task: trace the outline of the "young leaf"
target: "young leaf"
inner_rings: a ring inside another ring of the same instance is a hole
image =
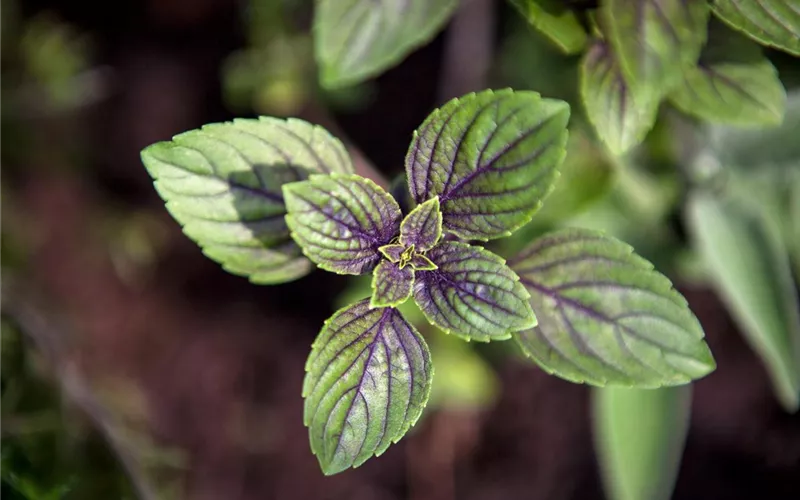
[[[306,366],[307,372],[303,388],[304,406],[304,423],[308,427],[312,452],[317,456],[324,473],[329,475],[360,465],[373,455],[380,456],[392,442],[397,442],[418,419],[428,399],[433,370],[427,345],[419,333],[393,308],[370,309],[368,298],[335,313],[326,323],[314,344]]]
[[[714,30],[697,66],[685,68],[682,82],[668,95],[672,104],[682,111],[705,120],[746,126],[777,125],[782,122],[786,105],[786,94],[777,72],[768,59],[761,54],[760,47],[735,33],[723,33]]]
[[[587,42],[587,35],[576,14],[567,8],[561,0],[511,0],[511,2],[528,22],[533,27],[549,38],[553,42],[566,54],[577,54],[583,50]]]
[[[558,174],[557,169],[564,156],[570,107],[563,101],[543,99],[535,92],[506,90],[497,91],[489,90],[451,100],[430,115],[415,133],[406,158],[406,166],[410,192],[416,202],[421,203],[438,195],[443,216],[443,229],[463,238],[485,240],[506,236],[529,221],[551,189]]]
[[[603,28],[629,84],[657,100],[680,81],[682,64],[696,64],[705,38],[709,8],[706,0],[606,0],[601,3],[600,14]]]
[[[690,415],[692,390],[689,386],[654,389],[634,389],[615,387],[600,388],[593,391],[593,426],[598,459],[603,475],[605,489],[609,500],[670,500],[681,461]]]
[[[406,246],[411,245],[415,245],[416,250],[420,252],[424,252],[433,248],[440,238],[442,234],[442,215],[440,209],[440,203],[437,196],[419,205],[413,210],[408,215],[403,221],[400,228],[401,234],[399,239],[401,244]]]
[[[384,259],[373,271],[372,286],[373,292],[370,303],[370,307],[396,307],[403,303],[411,296],[414,279],[414,268],[408,264],[402,268],[397,264]]]
[[[514,331],[535,326],[536,319],[528,301],[529,295],[516,276],[500,257],[482,248],[459,242],[443,242],[427,253],[427,257],[439,268],[432,271],[417,271],[413,294],[416,302],[429,321],[440,329],[468,340],[486,341],[508,339]]]
[[[229,272],[248,277],[254,283],[274,284],[293,280],[303,276],[313,268],[291,239],[284,220],[285,208],[281,189],[282,185],[307,178],[309,172],[353,172],[351,160],[342,144],[320,127],[295,119],[284,120],[263,117],[257,120],[238,119],[228,123],[213,124],[175,136],[172,141],[153,144],[142,151],[141,158],[168,210],[183,227],[183,232],[199,244],[205,255],[218,262]]]
[[[425,44],[437,34],[449,19],[458,4],[457,0],[317,0],[314,13],[314,42],[316,58],[321,70],[321,80],[324,87],[332,88],[355,84],[379,73],[398,63],[416,48]]]
[[[537,240],[510,264],[531,294],[531,302],[539,320],[538,326],[518,333],[515,337],[525,354],[533,359],[547,372],[577,383],[650,387],[678,385],[706,375],[714,369],[715,363],[705,342],[702,328],[682,297],[666,277],[655,271],[650,263],[634,254],[632,248],[620,241],[597,232],[583,229],[567,229],[548,234]]]
[[[800,318],[797,293],[791,278],[791,267],[777,230],[756,206],[733,199],[720,198],[704,193],[697,193],[690,200],[688,207],[688,222],[698,249],[709,268],[716,287],[740,325],[746,338],[765,363],[779,400],[788,411],[796,411],[800,405]]]
[[[655,122],[660,101],[648,92],[642,92],[638,87],[630,88],[610,48],[604,42],[596,42],[585,55],[580,71],[581,75],[580,91],[589,120],[602,140],[613,154],[620,155],[641,142]]]
[[[285,185],[283,191],[287,209],[286,221],[294,239],[300,246],[307,257],[323,269],[340,274],[363,274],[375,268],[381,258],[378,248],[389,243],[399,230],[401,211],[395,200],[374,182],[357,175],[332,174],[328,175],[312,175],[308,180]]]
[[[732,27],[744,33],[760,43],[781,49],[792,54],[800,56],[800,1],[796,0],[713,0],[712,7],[715,15]]]

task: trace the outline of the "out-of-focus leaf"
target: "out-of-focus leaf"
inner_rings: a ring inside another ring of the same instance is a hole
[[[263,117],[257,120],[238,119],[228,123],[211,124],[176,136],[170,142],[160,142],[143,149],[141,157],[169,211],[182,226],[184,233],[200,245],[205,255],[221,264],[229,272],[248,277],[252,282],[268,284],[281,283],[302,277],[312,269],[311,263],[302,256],[299,248],[290,237],[284,218],[286,210],[281,190],[283,185],[304,179],[312,172],[353,172],[352,163],[343,145],[322,128],[297,119],[283,120]]]
[[[800,140],[796,140],[800,129],[800,91],[795,91],[788,94],[784,119],[780,126],[764,129],[752,130],[720,126],[709,126],[709,141],[713,154],[723,166],[748,171],[757,168],[777,168],[791,170],[800,169]]]
[[[712,30],[709,41],[697,65],[685,67],[682,81],[669,95],[670,102],[682,111],[708,121],[748,126],[779,125],[783,119],[786,102],[786,94],[775,67],[762,54],[759,46],[734,33]]]
[[[593,423],[597,453],[603,476],[606,493],[610,500],[670,500],[679,468],[687,431],[691,404],[691,386],[655,389],[604,388],[595,390],[593,394]]]
[[[791,278],[791,270],[786,253],[782,247],[779,232],[770,219],[761,212],[756,204],[703,192],[697,192],[690,198],[687,214],[695,245],[704,258],[718,291],[730,308],[731,313],[739,324],[747,340],[765,364],[772,380],[777,397],[787,410],[795,412],[800,404],[800,317],[797,293]]]
[[[311,448],[326,475],[331,475],[350,467],[357,467],[374,455],[379,456],[394,442],[398,441],[418,419],[428,399],[433,370],[427,345],[419,333],[393,308],[370,309],[368,298],[334,314],[326,323],[315,342],[306,365],[307,372],[302,392],[305,399],[304,422],[309,429]]]
[[[283,191],[287,209],[286,222],[291,230],[292,237],[302,249],[304,254],[322,269],[341,274],[362,274],[373,270],[381,258],[378,248],[389,243],[398,233],[402,214],[397,203],[387,192],[370,180],[355,174],[334,174],[327,175],[312,175],[308,180],[285,185]]]
[[[682,65],[696,63],[706,36],[706,27],[709,11],[707,2],[699,0],[606,0],[600,6],[601,25],[629,85],[638,88],[636,92],[657,100],[672,88],[680,79]]]
[[[570,10],[560,0],[510,0],[532,27],[533,27],[545,35],[566,54],[576,54],[583,50],[587,42],[587,35],[576,14]]]
[[[668,279],[653,269],[653,265],[635,254],[629,245],[595,231],[580,229],[567,229],[551,233],[537,240],[510,263],[531,295],[531,303],[540,324],[514,335],[525,354],[535,361],[547,372],[574,382],[600,386],[613,385],[649,388],[684,384],[708,374],[716,367],[705,341],[703,330],[684,299],[673,287]]]
[[[558,175],[557,169],[563,159],[567,133],[566,126],[569,119],[569,106],[563,101],[543,99],[535,92],[506,90],[497,91],[489,90],[454,99],[432,113],[416,131],[406,157],[406,167],[411,195],[419,204],[438,195],[443,216],[443,229],[466,239],[488,239],[506,236],[529,221],[551,189]]]
[[[515,331],[535,325],[536,320],[528,301],[529,294],[519,282],[519,277],[506,266],[504,260],[485,249],[459,242],[443,242],[427,253],[427,257],[439,268],[432,271],[417,271],[414,289],[415,301],[430,322],[447,333],[451,333],[468,340],[486,341],[507,339]]]
[[[499,382],[493,369],[476,351],[472,345],[450,335],[434,334],[430,339],[430,346],[433,363],[436,368],[436,376],[433,382],[428,406],[434,408],[444,408],[454,410],[479,410],[491,406],[499,393]]]
[[[615,55],[606,43],[597,42],[588,51],[581,66],[581,94],[589,120],[593,125],[597,133],[612,153],[618,155],[625,152],[642,141],[655,122],[659,104],[659,98],[637,86],[631,87],[622,72]]]
[[[399,62],[418,47],[425,44],[437,34],[450,18],[458,4],[457,0],[316,0],[314,16],[314,41],[316,57],[321,69],[321,81],[323,86],[333,88],[354,84],[378,74]]]
[[[800,55],[800,0],[712,0],[714,14],[735,29],[739,30],[760,43],[781,49],[795,55]]]

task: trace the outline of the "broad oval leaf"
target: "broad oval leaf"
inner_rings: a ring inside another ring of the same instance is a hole
[[[172,141],[153,144],[142,151],[141,158],[168,210],[182,226],[184,233],[199,244],[205,255],[218,262],[229,272],[247,277],[254,283],[272,284],[290,281],[306,275],[313,267],[290,237],[284,218],[285,206],[281,189],[284,184],[304,179],[312,172],[353,172],[353,166],[344,146],[322,128],[297,119],[285,120],[263,117],[259,119],[237,119],[232,122],[206,125],[202,128],[175,136]]]
[[[697,248],[709,268],[714,283],[721,296],[730,307],[730,311],[739,324],[745,337],[764,362],[772,380],[778,399],[787,410],[796,411],[800,405],[800,317],[797,292],[791,277],[791,268],[777,229],[758,207],[732,198],[720,198],[708,193],[697,193],[690,198],[687,211],[689,225]]]
[[[581,229],[567,229],[551,233],[537,240],[510,263],[531,295],[531,302],[539,320],[537,327],[520,332],[515,337],[525,354],[533,359],[547,372],[574,382],[600,386],[611,385],[654,387],[684,384],[712,372],[715,363],[705,342],[702,328],[682,297],[666,277],[655,271],[650,263],[633,253],[633,249],[623,242],[594,231]]]
[[[370,307],[396,307],[403,303],[411,296],[414,279],[414,269],[411,265],[407,265],[401,268],[398,264],[384,259],[373,271],[372,286],[373,292],[370,302]]]
[[[513,332],[536,325],[536,319],[528,301],[529,294],[520,283],[517,275],[508,268],[502,258],[482,248],[459,242],[442,242],[425,255],[439,268],[432,271],[417,271],[413,294],[417,304],[430,322],[447,333],[451,333],[468,340],[486,341],[508,339]]]
[[[455,10],[458,0],[316,0],[314,15],[314,38],[315,54],[321,70],[321,82],[325,87],[332,88],[354,84],[380,73],[402,60],[412,51],[428,42],[441,30]]]
[[[692,386],[654,389],[636,389],[616,387],[598,388],[593,391],[593,427],[599,465],[602,471],[607,498],[611,500],[667,500],[671,498],[680,465],[690,417]]]
[[[454,99],[432,113],[415,133],[406,158],[406,169],[412,198],[419,204],[438,195],[443,216],[443,229],[462,238],[486,240],[506,236],[529,221],[551,189],[558,174],[557,169],[564,157],[570,106],[562,101],[543,99],[535,92],[506,90],[497,91],[489,90]]]
[[[351,467],[357,467],[374,455],[381,455],[393,442],[397,442],[419,418],[429,396],[433,369],[428,348],[423,338],[394,308],[370,308],[368,298],[336,312],[328,321],[313,344],[303,388],[304,406],[304,423],[308,427],[312,452],[317,456],[324,473],[330,475]]]
[[[588,37],[575,12],[569,9],[562,0],[511,0],[512,4],[516,7],[529,24],[547,37],[554,43],[566,54],[578,54],[585,48]]]
[[[590,49],[585,56],[580,69],[580,90],[588,118],[600,138],[614,154],[619,155],[640,143],[655,123],[660,100],[654,97],[648,92],[642,92],[637,87],[631,88],[627,82],[617,61],[609,46],[602,42],[597,42]]]
[[[705,39],[709,8],[706,0],[607,0],[601,3],[600,14],[605,34],[630,85],[638,87],[638,92],[648,93],[656,99],[662,96],[680,81],[682,64],[696,64]]]
[[[419,205],[407,215],[401,224],[399,241],[403,246],[414,245],[417,251],[424,252],[431,249],[439,240],[442,234],[442,215],[440,209],[440,203],[437,196]]]
[[[401,212],[395,200],[380,187],[370,180],[355,174],[333,174],[329,175],[312,175],[308,180],[285,185],[283,191],[287,209],[286,221],[291,231],[292,236],[302,249],[304,254],[320,268],[340,274],[363,274],[375,268],[381,258],[379,248],[392,240],[399,231]]]
[[[682,82],[669,95],[670,102],[684,112],[708,121],[748,126],[778,125],[782,122],[786,106],[786,93],[774,67],[761,53],[760,47],[735,33],[712,30],[710,40],[697,65],[685,68]]]
[[[744,33],[760,43],[781,49],[792,54],[800,56],[800,1],[796,0],[713,0],[712,7],[715,15],[732,27]]]

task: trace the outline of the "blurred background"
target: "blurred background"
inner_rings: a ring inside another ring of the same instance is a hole
[[[432,41],[377,78],[350,88],[327,92],[318,86],[310,32],[312,0],[132,0],[100,3],[81,0],[2,0],[2,497],[10,499],[262,499],[266,498],[385,499],[582,499],[624,498],[603,473],[614,459],[603,452],[603,425],[626,422],[634,445],[651,442],[668,452],[642,473],[646,481],[668,495],[676,472],[673,499],[800,499],[800,416],[784,410],[770,380],[771,362],[747,312],[735,309],[755,294],[781,301],[796,314],[800,245],[800,100],[794,90],[800,82],[800,61],[782,53],[767,51],[791,97],[785,124],[778,129],[746,132],[698,124],[666,106],[644,145],[623,160],[608,156],[587,125],[578,96],[578,56],[563,56],[504,1],[465,0],[449,26]],[[436,371],[431,402],[413,431],[379,458],[333,477],[323,477],[308,445],[300,393],[305,359],[322,322],[337,308],[368,294],[369,282],[318,271],[298,281],[274,287],[252,285],[205,258],[164,209],[138,156],[143,147],[206,123],[259,115],[296,116],[323,125],[348,144],[362,174],[391,180],[400,174],[411,133],[438,104],[469,91],[510,86],[569,101],[573,109],[568,155],[557,187],[531,225],[492,248],[507,258],[548,229],[570,225],[602,229],[630,243],[676,283],[703,325],[719,369],[690,388],[676,389],[651,406],[645,397],[616,418],[607,408],[620,394],[596,391],[546,375],[508,343],[471,346],[430,328],[417,311],[407,311],[430,342]],[[741,240],[767,248],[735,261],[734,282],[714,280],[713,253],[688,226],[686,203],[701,189],[735,205],[737,192],[757,203],[743,204]],[[777,227],[775,243],[763,241],[761,219]],[[636,428],[640,417],[664,423]]]

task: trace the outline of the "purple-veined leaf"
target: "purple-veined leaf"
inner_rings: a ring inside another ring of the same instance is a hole
[[[528,301],[529,294],[520,283],[517,275],[507,266],[502,258],[482,248],[459,242],[442,242],[425,255],[439,268],[431,271],[417,271],[414,287],[414,299],[429,321],[440,329],[468,340],[486,341],[508,339],[513,332],[536,325],[536,319]]]
[[[582,52],[587,43],[587,35],[576,13],[562,0],[510,0],[520,13],[528,22],[533,27],[538,30],[555,44],[564,54],[576,54]]]
[[[746,34],[760,43],[781,49],[792,54],[800,56],[800,0],[713,0],[712,5],[714,14],[732,27]]]
[[[567,134],[566,126],[570,115],[568,103],[556,100],[543,99],[535,92],[506,90],[497,91],[489,90],[454,99],[432,113],[415,133],[406,158],[406,169],[412,197],[418,204],[438,196],[443,216],[443,229],[463,238],[485,240],[506,236],[529,221],[551,189],[558,174],[557,169],[564,157]]]
[[[341,274],[363,274],[375,268],[381,258],[379,248],[387,244],[397,235],[400,226],[401,212],[399,206],[391,196],[373,182],[357,175],[332,174],[328,175],[312,175],[308,180],[285,185],[283,191],[287,209],[286,221],[293,237],[307,257],[323,269]]]
[[[399,242],[405,246],[414,245],[417,252],[424,252],[433,248],[440,238],[442,234],[442,216],[438,197],[435,197],[419,205],[407,215],[401,224]]]
[[[338,311],[328,320],[314,343],[306,367],[307,373],[303,385],[304,409],[304,423],[309,429],[310,445],[325,474],[334,474],[350,467],[357,467],[374,455],[381,455],[393,442],[397,442],[418,419],[428,399],[433,371],[428,348],[423,338],[393,307],[370,309],[368,298]]]
[[[637,87],[637,92],[647,94],[656,101],[680,81],[682,66],[696,64],[706,36],[706,26],[710,9],[706,0],[604,0],[599,8],[601,25],[630,87]]]
[[[432,262],[429,258],[424,255],[420,254],[413,255],[409,264],[411,266],[416,270],[430,271],[438,268],[436,264]]]
[[[596,42],[586,54],[580,69],[580,90],[588,118],[594,127],[597,134],[613,154],[620,155],[641,142],[647,133],[654,125],[659,105],[659,99],[653,98],[650,94],[628,84],[613,53],[605,42]]]
[[[322,86],[333,88],[355,84],[380,73],[399,62],[415,49],[429,41],[446,23],[459,4],[455,0],[316,0],[314,14],[314,41],[315,55],[320,67]]]
[[[705,341],[702,328],[682,297],[667,278],[653,269],[652,264],[636,255],[629,245],[597,232],[583,229],[567,229],[548,234],[537,240],[510,263],[531,295],[531,303],[539,321],[536,327],[519,332],[515,337],[525,354],[533,359],[547,372],[574,382],[600,386],[617,385],[649,388],[684,384],[706,375],[716,367]]]
[[[414,279],[414,268],[410,265],[406,265],[401,268],[399,264],[384,259],[375,269],[373,273],[372,286],[373,292],[370,303],[370,307],[395,307],[403,303],[411,296]]]
[[[281,189],[284,184],[305,179],[309,173],[353,172],[352,163],[343,145],[322,128],[297,119],[279,119],[262,117],[258,119],[237,119],[232,122],[213,124],[175,136],[172,141],[159,142],[143,149],[141,158],[168,210],[181,225],[185,234],[198,243],[205,255],[221,264],[226,271],[248,277],[253,283],[274,284],[296,279],[308,273],[313,267],[291,238],[284,219],[285,207]]]

